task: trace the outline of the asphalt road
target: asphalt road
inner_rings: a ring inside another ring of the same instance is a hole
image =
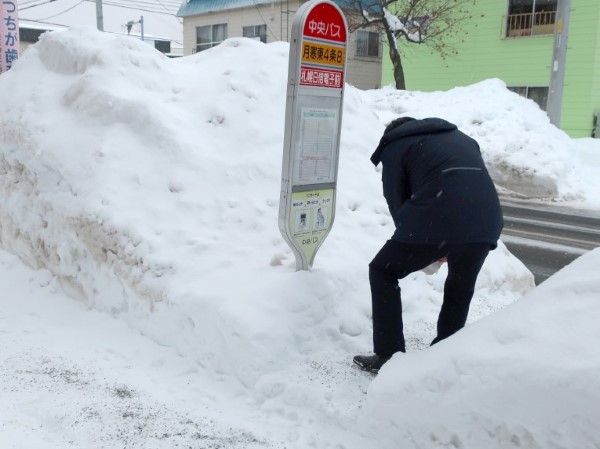
[[[534,275],[537,285],[559,270],[590,250],[600,246],[600,211],[595,211],[555,206],[540,203],[503,200],[502,205],[505,224],[501,239],[512,253],[524,263]]]

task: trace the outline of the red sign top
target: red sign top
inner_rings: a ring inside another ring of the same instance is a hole
[[[338,42],[345,43],[347,38],[346,28],[344,18],[336,7],[328,3],[320,3],[313,8],[309,13],[305,21],[303,33],[304,37],[310,37],[324,39]]]

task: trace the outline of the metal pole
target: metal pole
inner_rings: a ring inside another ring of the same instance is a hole
[[[143,16],[140,17],[141,33],[141,40],[144,41],[144,21]]]
[[[98,30],[103,31],[103,15],[102,4],[102,0],[96,0],[96,16],[97,26]]]
[[[547,113],[550,119],[551,123],[558,127],[560,126],[565,75],[570,16],[571,4],[571,0],[558,0],[557,10],[555,23],[553,55],[550,78],[550,82],[547,105]]]

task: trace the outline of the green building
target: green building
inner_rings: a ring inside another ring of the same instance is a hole
[[[537,102],[542,109],[546,108],[552,63],[557,0],[477,0],[472,10],[473,21],[463,25],[462,43],[456,46],[458,55],[443,59],[425,46],[400,42],[407,89],[422,91],[447,90],[454,87],[467,85],[491,78],[500,78],[513,90]],[[600,10],[600,0],[572,0],[565,70],[565,78],[560,126],[572,137],[600,137]],[[393,84],[393,68],[389,58],[384,58],[382,85]]]

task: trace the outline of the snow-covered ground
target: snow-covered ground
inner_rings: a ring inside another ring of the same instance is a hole
[[[431,349],[446,267],[433,274],[415,273],[402,281],[408,354],[396,356],[375,378],[352,367],[351,356],[371,350],[370,301],[366,266],[394,228],[381,193],[380,175],[368,160],[388,120],[400,114],[444,117],[477,139],[500,189],[598,209],[600,144],[592,139],[573,140],[552,126],[535,104],[508,91],[499,79],[431,94],[385,89],[365,92],[346,86],[341,142],[336,221],[310,272],[296,272],[293,255],[280,236],[277,225],[286,87],[288,44],[235,39],[193,57],[170,60],[135,40],[80,28],[45,35],[0,81],[5,96],[0,106],[0,275],[0,440],[3,448],[172,448],[177,447],[384,448],[598,448],[600,440],[594,426],[600,419],[599,282],[596,275],[600,249],[589,253],[535,289],[531,273],[501,245],[490,255],[479,277],[468,327]]]

